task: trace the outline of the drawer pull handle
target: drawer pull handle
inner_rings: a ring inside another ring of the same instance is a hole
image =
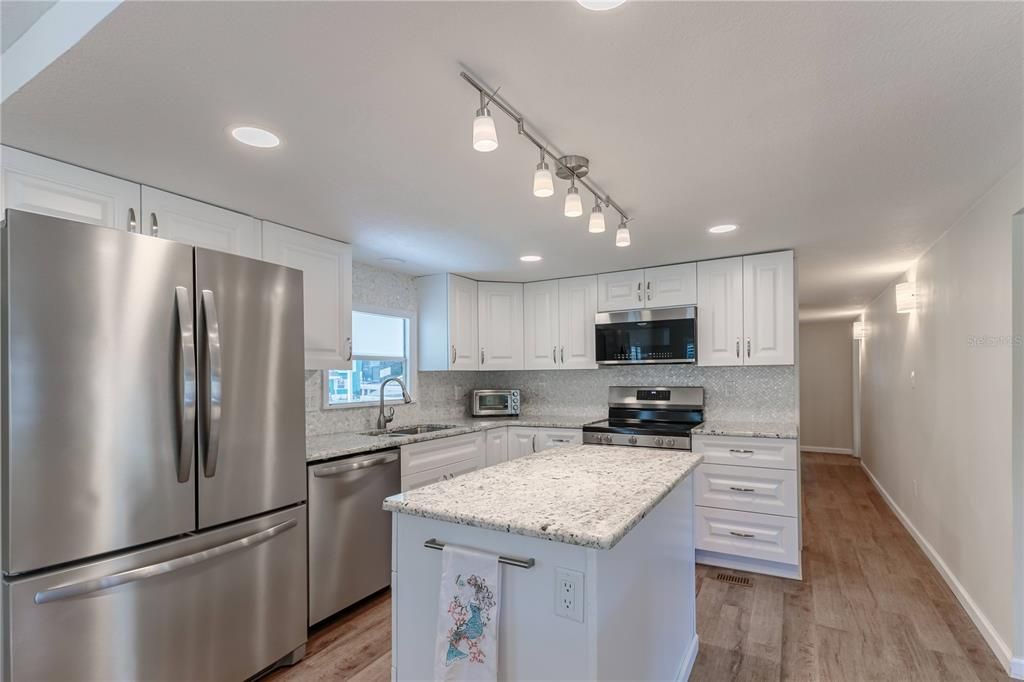
[[[744,449],[729,449],[729,453],[748,455],[754,454],[754,450]]]
[[[745,539],[756,538],[755,534],[749,533],[743,533],[735,531],[729,531],[730,535],[741,538],[747,538]]]
[[[737,492],[751,493],[757,491],[753,488],[749,488],[733,486],[730,486],[730,489]]]

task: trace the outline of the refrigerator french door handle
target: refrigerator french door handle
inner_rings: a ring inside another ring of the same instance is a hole
[[[245,537],[211,548],[166,561],[98,578],[60,586],[38,592],[34,595],[34,603],[39,605],[81,597],[130,583],[174,572],[186,568],[248,548],[262,544],[297,525],[297,520],[293,518],[279,524]]]
[[[204,475],[208,478],[213,477],[216,473],[219,450],[219,438],[222,403],[222,363],[219,325],[214,293],[204,289],[202,293],[202,303],[205,320],[206,338],[206,363],[208,375],[207,409],[208,429],[204,463]]]
[[[177,477],[180,483],[189,482],[194,451],[197,386],[196,363],[192,305],[187,288],[177,285],[175,292],[178,318],[181,361],[181,374],[179,388],[179,399],[181,404]]]

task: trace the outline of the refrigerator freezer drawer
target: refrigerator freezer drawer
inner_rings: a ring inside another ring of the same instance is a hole
[[[243,680],[304,644],[306,637],[306,507],[302,505],[237,524],[73,568],[7,581],[3,585],[4,621],[9,628],[4,644],[4,679],[149,680]]]

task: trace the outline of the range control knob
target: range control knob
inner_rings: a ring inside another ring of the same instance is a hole
[[[665,443],[661,437],[657,437],[654,442],[656,446],[661,446]]]
[[[666,444],[667,446],[671,447],[675,445],[675,441],[674,438],[671,438],[667,439]]]
[[[610,435],[604,435],[604,440],[607,444],[611,444],[613,441],[613,437]]]
[[[637,443],[637,439],[636,436],[629,436],[628,441],[631,445],[635,445]]]

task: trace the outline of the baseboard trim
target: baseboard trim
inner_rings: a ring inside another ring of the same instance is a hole
[[[853,449],[849,448],[824,447],[807,445],[800,445],[800,452],[817,452],[829,454],[855,455]]]
[[[675,678],[676,682],[685,682],[689,679],[699,651],[699,636],[695,633],[688,647]]]
[[[988,645],[997,658],[1011,676],[1017,679],[1024,679],[1024,659],[1012,659],[1010,648],[1000,637],[984,614],[938,553],[917,529],[906,515],[862,461],[860,466],[879,493],[943,578],[982,635]]]

